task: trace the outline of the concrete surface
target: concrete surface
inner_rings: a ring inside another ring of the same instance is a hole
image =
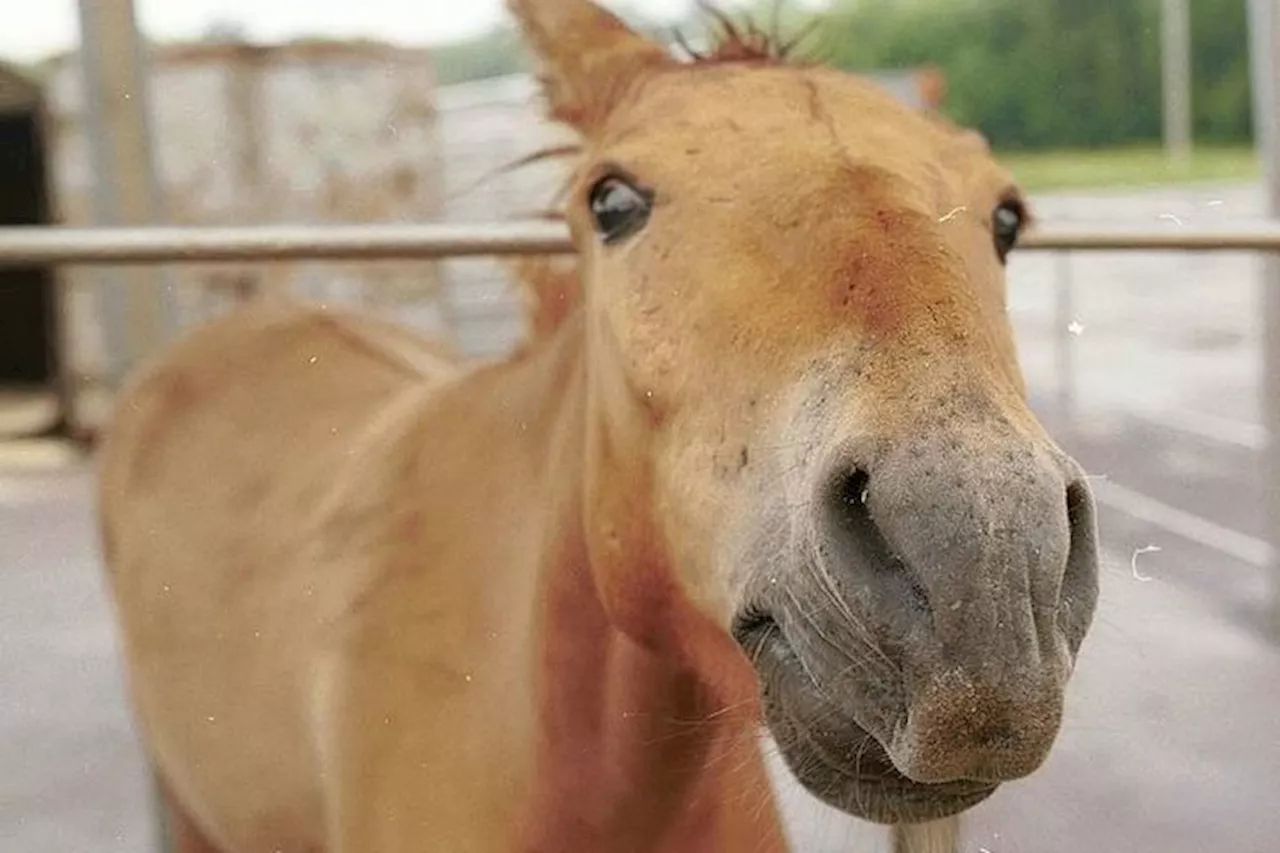
[[[1011,308],[1035,405],[1056,437],[1096,476],[1107,559],[1101,612],[1081,661],[1067,723],[1050,763],[1032,778],[1005,789],[971,815],[965,849],[971,853],[1203,853],[1277,853],[1280,849],[1280,756],[1280,649],[1259,638],[1260,612],[1270,583],[1255,547],[1264,542],[1257,470],[1263,441],[1254,389],[1259,374],[1256,261],[1248,255],[1078,255],[1070,259],[1073,303],[1068,319],[1054,312],[1060,268],[1054,256],[1027,254],[1011,266]],[[66,465],[65,452],[36,442],[0,454],[0,853],[149,853],[154,847],[149,785],[124,700],[112,626],[98,571],[86,469]],[[1261,196],[1249,186],[1192,190],[1063,196],[1040,200],[1046,219],[1204,224],[1257,216]],[[818,808],[786,788],[799,853],[866,853],[883,849],[884,832]],[[1071,409],[1063,408],[1056,349],[1065,321],[1069,323],[1077,392]]]
[[[114,631],[92,537],[88,478],[85,471],[8,473],[0,477],[0,671],[0,852],[5,853],[147,853],[154,850],[147,779],[124,698]]]

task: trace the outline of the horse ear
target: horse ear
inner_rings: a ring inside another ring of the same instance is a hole
[[[645,73],[675,62],[663,48],[631,30],[618,18],[589,0],[508,0],[508,6],[519,21],[523,32],[540,65],[540,74],[551,117],[572,126],[588,137],[601,126],[619,97]]]

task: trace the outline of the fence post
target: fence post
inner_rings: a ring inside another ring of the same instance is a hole
[[[1189,166],[1192,153],[1193,131],[1191,63],[1192,51],[1190,17],[1190,0],[1163,0],[1161,17],[1162,31],[1162,74],[1164,137],[1166,155],[1174,165],[1181,169]]]
[[[1064,251],[1055,253],[1055,295],[1054,326],[1055,356],[1057,380],[1057,402],[1059,410],[1069,423],[1074,422],[1076,401],[1075,374],[1075,334],[1072,327],[1075,321],[1074,293],[1070,253]]]
[[[1280,254],[1271,251],[1262,259],[1261,302],[1264,326],[1261,402],[1261,411],[1267,434],[1266,456],[1262,469],[1267,538],[1272,547],[1268,609],[1268,628],[1280,640]],[[1265,175],[1267,215],[1280,219],[1280,0],[1250,0],[1248,9],[1251,38],[1251,57],[1256,139]]]
[[[133,0],[79,0],[80,46],[80,79],[86,107],[85,130],[93,173],[93,213],[98,225],[150,225],[160,220],[160,190],[153,157],[146,47],[137,30]],[[100,273],[110,284],[96,296],[111,350],[107,366],[112,384],[117,386],[134,364],[161,343],[164,323],[169,319],[169,295],[159,286],[164,280],[160,270],[140,268],[128,270],[111,270]]]

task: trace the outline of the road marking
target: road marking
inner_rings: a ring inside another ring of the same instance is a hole
[[[1168,409],[1151,406],[1136,406],[1131,403],[1121,404],[1081,401],[1076,403],[1074,413],[1065,413],[1074,429],[1083,432],[1097,432],[1090,428],[1089,419],[1112,420],[1130,418],[1137,419],[1153,426],[1256,452],[1265,451],[1267,444],[1267,430],[1262,425],[1186,409]]]
[[[1155,425],[1190,434],[1220,443],[1260,452],[1267,448],[1267,430],[1260,425],[1189,410],[1172,410],[1167,412],[1139,411],[1138,416]]]
[[[1270,544],[1262,540],[1212,522],[1107,480],[1094,482],[1092,488],[1098,503],[1188,540],[1228,555],[1257,567],[1268,567],[1272,563],[1273,550]]]

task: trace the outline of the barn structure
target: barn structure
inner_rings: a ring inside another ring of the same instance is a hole
[[[0,269],[0,437],[56,431],[60,425],[56,390],[60,375],[61,354],[57,345],[59,320],[56,284],[48,267]],[[46,225],[54,221],[47,167],[45,106],[41,87],[28,74],[0,63],[0,227]]]

